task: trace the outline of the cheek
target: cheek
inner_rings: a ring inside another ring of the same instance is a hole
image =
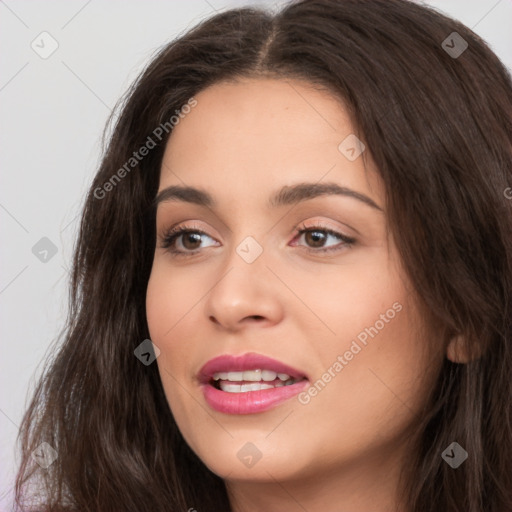
[[[178,370],[186,367],[186,354],[181,351],[183,344],[173,342],[179,338],[184,316],[183,301],[178,300],[182,293],[175,283],[170,282],[169,277],[154,268],[149,279],[146,295],[146,316],[151,341],[160,349],[160,354],[156,361],[165,396],[174,417],[181,420],[188,416],[180,398],[179,390],[180,386],[176,384],[185,380]],[[186,419],[179,422],[181,432],[187,436],[188,426],[194,423]]]
[[[328,418],[321,428],[327,436],[330,431],[351,432],[355,439],[377,437],[384,433],[375,430],[375,425],[385,421],[389,429],[396,422],[397,427],[412,419],[420,405],[429,383],[425,375],[430,363],[428,346],[435,340],[427,339],[418,328],[421,323],[421,318],[412,297],[406,288],[398,270],[391,268],[383,261],[376,265],[362,265],[359,271],[352,268],[350,272],[340,269],[328,279],[323,279],[321,291],[318,282],[308,293],[308,305],[315,304],[320,317],[331,332],[317,337],[318,341],[313,347],[316,370],[313,377],[313,384],[301,403],[315,411],[310,417],[329,411]],[[363,430],[367,435],[359,437]]]
[[[148,284],[146,294],[146,317],[151,338],[153,342],[158,338],[157,334],[162,330],[163,311],[167,306],[165,305],[166,299],[163,287],[152,271]]]
[[[310,427],[321,430],[321,435],[330,436],[337,432],[344,435],[348,445],[357,450],[399,437],[401,433],[418,415],[431,382],[427,372],[430,362],[427,347],[432,340],[425,339],[417,329],[417,315],[415,307],[407,301],[407,296],[391,295],[390,300],[397,298],[394,309],[391,303],[382,308],[373,308],[371,314],[361,312],[357,320],[351,321],[350,316],[344,316],[345,322],[339,320],[337,326],[344,333],[322,347],[322,366],[317,373],[312,387],[302,399],[305,409],[311,408],[308,414],[309,418],[322,417],[323,421]],[[380,319],[381,312],[387,321]],[[365,316],[365,323],[360,321]]]
[[[164,390],[170,405],[173,409],[175,398],[179,393],[181,383],[188,382],[190,376],[190,357],[195,348],[192,341],[193,334],[198,326],[194,318],[194,308],[198,303],[205,292],[199,286],[191,287],[190,279],[186,277],[186,273],[169,272],[165,265],[157,264],[153,269],[148,283],[146,295],[146,316],[151,340],[160,350],[160,354],[156,361],[158,366]]]
[[[192,281],[187,277],[187,273],[172,271],[162,262],[156,259],[148,282],[146,297],[146,316],[150,333],[154,342],[169,340],[179,324],[201,297],[201,290],[197,287],[197,279]],[[196,286],[190,286],[194,282]]]
[[[178,339],[186,317],[185,303],[180,299],[183,295],[176,283],[170,282],[168,277],[154,269],[149,279],[146,296],[146,316],[151,341],[160,349],[160,355],[156,360],[167,397],[169,401],[168,391],[176,388],[173,384],[176,371],[176,367],[184,367],[184,354],[180,354],[180,348],[184,345],[173,341]]]
[[[375,333],[389,331],[390,324],[397,324],[397,318],[404,315],[399,312],[408,295],[397,271],[385,257],[360,257],[355,264],[333,266],[323,272],[294,279],[294,290],[299,297],[303,297],[310,310],[321,322],[317,324],[317,336],[309,330],[310,343],[314,343],[314,338],[322,338],[322,342],[314,344],[312,348],[320,354],[342,353],[350,348],[351,341],[359,336],[359,340],[363,343]],[[293,315],[298,322],[303,318],[311,319],[314,315]],[[330,361],[323,360],[324,365]]]

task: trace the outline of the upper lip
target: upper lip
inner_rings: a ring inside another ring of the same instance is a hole
[[[205,383],[210,381],[215,373],[224,372],[230,372],[252,370],[257,369],[274,371],[278,373],[288,374],[291,377],[299,380],[307,377],[304,373],[282,362],[257,353],[247,353],[239,356],[227,354],[216,357],[208,361],[200,370],[198,376],[200,382]]]

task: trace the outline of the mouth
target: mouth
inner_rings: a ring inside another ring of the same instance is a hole
[[[203,366],[199,373],[198,377],[206,402],[215,410],[228,414],[252,414],[265,411],[279,405],[286,400],[299,393],[309,385],[309,380],[305,374],[279,361],[257,354],[249,353],[241,356],[224,355],[211,360]]]
[[[305,378],[294,378],[285,373],[278,373],[272,370],[254,369],[255,370],[224,372],[216,372],[209,381],[209,384],[220,390],[231,393],[242,393],[267,389],[272,389],[292,385],[304,379]]]

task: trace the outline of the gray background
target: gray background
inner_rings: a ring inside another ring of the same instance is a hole
[[[215,11],[242,5],[281,5],[274,1],[257,1],[195,0],[179,1],[62,0],[53,2],[0,0],[0,114],[2,119],[0,145],[2,184],[0,191],[1,248],[0,295],[2,348],[0,363],[0,510],[11,510],[12,484],[18,457],[14,449],[18,426],[27,403],[27,392],[33,389],[36,376],[41,373],[44,357],[63,325],[67,308],[67,281],[78,217],[86,192],[99,161],[100,151],[99,141],[108,115],[121,95],[158,48]],[[425,2],[460,20],[484,38],[507,66],[512,70],[511,0],[434,0]],[[37,37],[46,30],[58,43],[57,51],[44,60],[31,47],[32,40],[42,51],[50,49],[50,40]],[[40,252],[38,256],[31,249],[45,236],[56,248],[56,254]]]

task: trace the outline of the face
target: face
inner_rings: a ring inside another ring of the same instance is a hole
[[[161,350],[157,363],[166,397],[179,428],[188,444],[211,470],[228,481],[308,478],[371,460],[392,460],[405,445],[405,433],[416,417],[432,381],[428,374],[430,340],[386,223],[385,192],[368,150],[356,145],[355,130],[341,102],[327,92],[298,81],[247,79],[236,82],[215,84],[194,97],[198,104],[177,124],[168,142],[161,170],[156,224],[157,244],[147,291],[147,318],[152,341]],[[203,194],[183,191],[171,187],[193,187]],[[170,232],[176,228],[188,229],[188,233]]]

